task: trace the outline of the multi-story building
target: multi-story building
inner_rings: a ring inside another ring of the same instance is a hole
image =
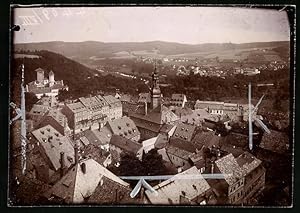
[[[76,133],[83,131],[87,129],[92,129],[90,130],[98,129],[104,126],[107,121],[117,119],[122,117],[122,105],[120,100],[110,95],[103,97],[99,95],[87,98],[83,97],[78,99],[80,100],[74,103],[67,104],[63,107],[62,112],[67,116],[69,125]]]
[[[227,202],[226,203],[234,205],[239,204],[243,202],[245,180],[243,172],[237,161],[232,154],[229,154],[217,160],[213,163],[211,164],[211,168],[209,169],[211,173],[220,173],[224,175],[224,179],[222,180],[209,180],[209,184],[210,183],[212,187],[216,187],[218,192],[219,193],[224,195],[225,199]]]
[[[172,95],[170,103],[171,106],[179,107],[183,108],[184,107],[186,102],[187,102],[187,99],[185,95],[183,94],[172,94]]]
[[[123,117],[122,116],[122,105],[120,100],[111,95],[108,95],[103,97],[108,104],[109,105],[109,109],[107,114],[104,114],[109,118],[107,119],[112,120]]]
[[[244,186],[244,196],[243,201],[244,205],[251,204],[251,198],[255,196],[255,195],[263,190],[265,185],[265,169],[262,164],[262,161],[258,159],[254,156],[248,152],[244,152],[244,153],[237,157],[236,159],[244,174],[245,179]]]
[[[92,120],[92,111],[87,108],[80,102],[76,102],[76,103],[65,104],[64,108],[62,109],[62,113],[65,114],[68,119],[68,124],[70,128],[72,128],[75,133],[77,133],[85,130],[88,129],[93,125]]]

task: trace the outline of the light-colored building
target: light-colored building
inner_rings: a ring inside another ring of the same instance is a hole
[[[66,103],[62,110],[63,113],[67,116],[69,125],[73,129],[75,129],[75,133],[81,132],[87,129],[95,130],[101,128],[105,125],[107,121],[117,119],[122,117],[122,105],[120,100],[116,98],[111,95],[105,96],[104,97],[97,95],[98,96],[82,97],[75,103]]]
[[[183,108],[185,105],[187,101],[186,95],[182,94],[172,94],[171,100],[170,103],[171,106],[179,107]]]
[[[196,111],[197,110],[204,109],[209,113],[213,115],[219,115],[221,116],[226,115],[231,119],[240,119],[237,117],[242,117],[243,121],[248,119],[249,111],[249,105],[247,104],[228,103],[224,102],[212,101],[203,101],[197,100],[194,107]],[[256,116],[257,110],[256,110],[252,116]],[[254,109],[254,105],[252,103],[251,108]]]
[[[118,99],[111,95],[107,95],[109,96],[103,96],[103,97],[108,104],[109,105],[109,109],[107,114],[104,114],[109,118],[107,119],[112,120],[117,119],[122,117],[122,105],[121,100]]]
[[[77,133],[85,130],[90,128],[93,124],[92,121],[92,117],[93,113],[86,107],[80,102],[76,102],[76,103],[65,104],[64,109],[63,107],[62,112],[67,118],[69,127],[73,129],[75,133]]]

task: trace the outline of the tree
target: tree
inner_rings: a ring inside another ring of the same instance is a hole
[[[26,111],[30,111],[33,106],[38,100],[38,99],[35,95],[34,93],[28,92],[26,93],[25,94],[25,102],[26,106],[25,107]]]
[[[58,94],[57,98],[58,96],[58,101],[61,102],[62,102],[66,99],[70,97],[70,94],[67,90],[63,89],[64,90],[59,90]]]

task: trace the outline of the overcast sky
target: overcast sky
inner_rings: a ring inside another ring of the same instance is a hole
[[[285,11],[269,10],[264,9],[208,7],[121,7],[91,8],[78,8],[21,8],[15,9],[15,23],[21,26],[20,31],[15,33],[13,41],[17,43],[30,42],[57,41],[67,41],[71,42],[84,41],[123,42],[133,42],[152,41],[157,40],[192,44],[207,43],[228,43],[226,42],[238,43],[272,41],[280,41],[289,40],[289,25],[287,15]]]

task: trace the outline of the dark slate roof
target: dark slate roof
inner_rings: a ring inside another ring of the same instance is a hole
[[[172,137],[177,138],[179,138],[183,140],[190,141],[191,141],[192,138],[195,132],[196,128],[196,126],[188,124],[180,123],[178,123],[176,127],[176,129]]]
[[[110,144],[115,146],[119,148],[125,152],[127,152],[135,154],[142,148],[142,144],[140,144],[131,140],[125,138],[118,135],[113,135],[110,141]]]
[[[111,205],[114,204],[135,204],[139,202],[139,200],[135,198],[130,198],[131,189],[130,187],[122,185],[105,177],[103,177],[101,184],[99,184],[95,190],[95,191],[89,198],[87,202],[90,204],[98,204],[96,205],[103,204]]]
[[[210,131],[200,131],[202,132],[198,132],[192,140],[192,141],[198,149],[202,148],[204,146],[209,148],[213,146],[219,146],[219,143],[220,137],[216,136],[214,132]]]
[[[236,159],[239,165],[242,169],[244,173],[245,176],[261,165],[262,161],[258,159],[254,156],[248,152],[245,152],[236,158]]]
[[[192,153],[193,152],[195,152],[197,148],[192,142],[186,141],[179,138],[175,138],[171,137],[170,141],[170,145],[171,145],[178,148]]]
[[[169,154],[167,155],[171,154],[183,159],[188,160],[189,160],[189,155],[190,157],[193,153],[179,148],[171,145],[168,145],[166,148],[166,152]]]

